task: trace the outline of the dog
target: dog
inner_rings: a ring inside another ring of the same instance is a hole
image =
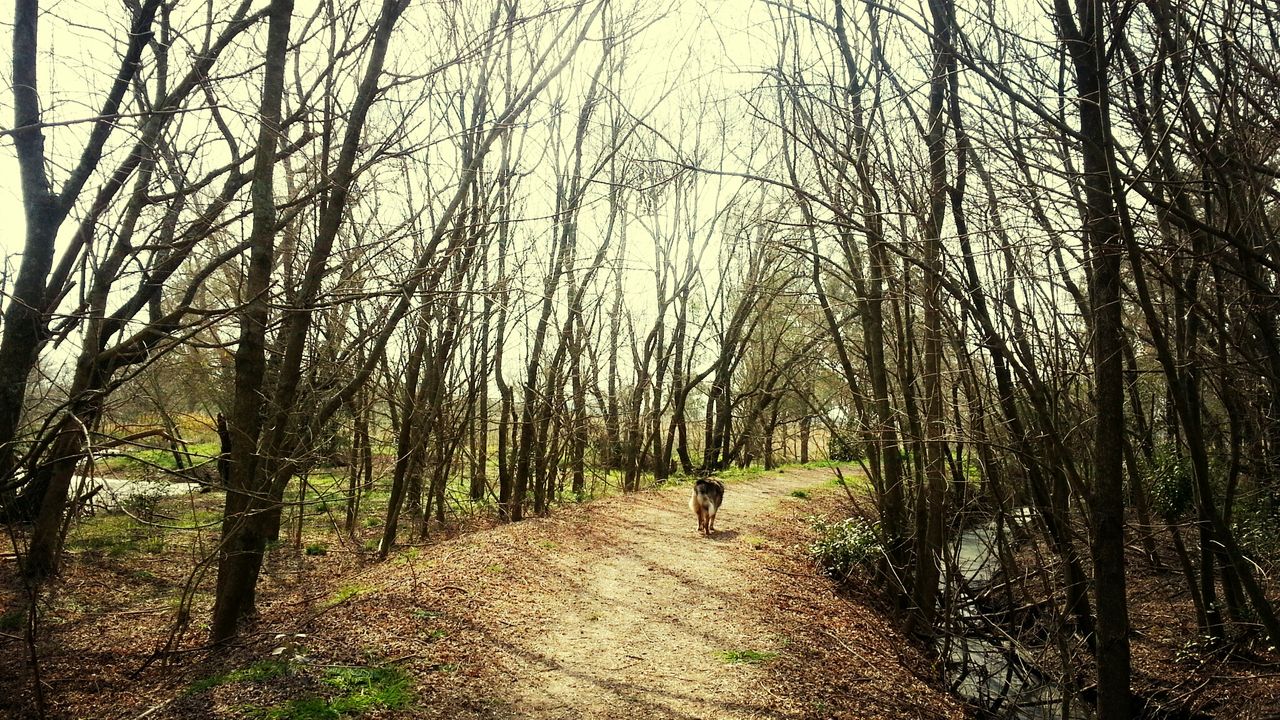
[[[690,506],[697,516],[699,525],[698,530],[705,536],[710,536],[714,531],[714,524],[717,512],[723,502],[724,492],[724,485],[722,481],[714,478],[700,478],[695,483],[690,501]]]

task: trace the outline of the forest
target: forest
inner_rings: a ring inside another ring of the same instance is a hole
[[[200,0],[15,0],[0,25],[9,42],[0,106],[0,206],[14,224],[0,239],[0,651],[0,715],[39,718],[641,717],[1268,718],[1280,712],[1280,7],[1270,0],[1070,0],[886,3],[870,0]],[[699,538],[687,499],[698,478],[728,482],[718,531]]]

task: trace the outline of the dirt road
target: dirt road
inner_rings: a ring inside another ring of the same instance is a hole
[[[208,654],[200,649],[170,667],[148,660],[172,620],[143,592],[135,605],[104,616],[88,614],[67,602],[53,608],[64,615],[56,648],[45,653],[41,665],[58,717],[176,720],[188,718],[305,717],[332,716],[428,720],[511,720],[517,718],[720,719],[773,718],[963,718],[961,706],[927,679],[934,671],[877,606],[880,593],[869,578],[858,577],[843,591],[817,572],[805,548],[813,537],[808,515],[844,516],[850,509],[830,470],[793,469],[729,483],[714,537],[699,536],[685,485],[557,508],[550,517],[494,526],[482,514],[452,537],[400,548],[387,562],[370,563],[358,554],[277,555],[265,570],[257,630],[235,647]],[[114,566],[109,559],[75,564],[59,590],[73,599],[95,597],[82,589],[103,587]],[[369,667],[393,669],[380,688],[335,683],[334,674]],[[11,696],[20,708],[30,708],[21,684]],[[23,657],[13,652],[9,666],[23,668]]]
[[[546,583],[529,595],[528,615],[538,619],[536,630],[516,643],[507,661],[516,678],[513,708],[531,717],[579,717],[758,718],[779,716],[770,697],[762,692],[768,660],[785,649],[787,639],[754,621],[755,590],[762,582],[748,556],[765,543],[754,523],[766,511],[789,499],[789,492],[823,481],[816,472],[796,472],[731,486],[712,538],[700,537],[686,500],[687,490],[646,494],[594,517],[589,530],[550,558]],[[571,597],[561,592],[566,585],[574,589]]]
[[[440,656],[462,675],[480,657],[487,701],[471,710],[480,718],[715,718],[904,717],[957,717],[955,704],[906,671],[903,645],[875,612],[834,597],[830,582],[815,573],[802,548],[803,514],[823,503],[791,495],[826,495],[828,510],[840,491],[830,487],[831,471],[806,469],[730,483],[713,537],[700,537],[686,486],[599,501],[543,519],[478,533],[429,566],[480,568],[452,581],[467,605],[467,625],[450,636],[473,639]],[[441,704],[462,715],[455,702],[478,694],[466,680],[452,692],[436,684]]]

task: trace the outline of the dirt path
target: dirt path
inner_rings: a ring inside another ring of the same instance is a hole
[[[760,662],[727,662],[728,652],[761,659],[778,654],[786,640],[751,620],[760,578],[743,556],[764,542],[755,521],[788,499],[791,491],[819,484],[829,476],[813,471],[798,471],[730,486],[714,537],[698,537],[694,515],[687,507],[687,488],[641,495],[594,514],[588,531],[567,542],[550,560],[546,582],[529,588],[521,614],[538,620],[535,631],[517,639],[504,663],[515,678],[512,708],[529,717],[555,718],[604,717],[727,718],[781,717],[770,696],[760,693],[766,670]]]
[[[844,718],[875,719],[964,717],[955,701],[925,680],[927,664],[896,632],[892,621],[858,595],[837,594],[831,581],[816,571],[804,547],[813,537],[805,518],[812,513],[842,516],[849,511],[844,492],[830,485],[831,470],[795,470],[729,483],[714,537],[701,537],[688,502],[688,484],[559,508],[550,517],[488,528],[398,552],[394,558],[339,577],[308,574],[298,581],[309,602],[281,601],[266,610],[261,623],[279,638],[297,632],[307,647],[307,668],[392,663],[413,678],[413,706],[376,714],[381,718],[508,720],[516,718],[669,719]],[[310,670],[291,673],[292,690],[243,681],[175,702],[153,718],[240,717],[246,704],[265,706],[324,689]],[[249,667],[270,650],[268,643],[216,670]],[[186,684],[211,674],[213,667],[192,668]]]

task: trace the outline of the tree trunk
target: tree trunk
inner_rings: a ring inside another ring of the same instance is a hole
[[[1124,415],[1123,322],[1120,269],[1125,247],[1113,199],[1110,153],[1109,105],[1103,31],[1104,23],[1102,0],[1089,0],[1079,3],[1078,27],[1066,0],[1055,0],[1058,29],[1074,63],[1078,103],[1086,202],[1084,230],[1088,248],[1089,304],[1093,322],[1092,355],[1096,414],[1094,441],[1094,487],[1091,499],[1092,545],[1096,607],[1097,712],[1100,720],[1131,718],[1129,629],[1125,569],[1123,466]]]
[[[269,21],[262,96],[259,112],[260,122],[251,188],[252,216],[249,269],[244,284],[239,339],[235,356],[235,386],[232,412],[228,424],[232,439],[231,478],[226,494],[211,633],[212,642],[221,643],[235,636],[242,621],[254,612],[257,580],[266,541],[262,521],[262,499],[269,487],[257,463],[263,416],[261,400],[266,367],[265,343],[269,309],[270,278],[273,264],[276,211],[273,189],[276,144],[279,136],[286,61],[293,6],[292,0],[272,0],[268,11]]]

